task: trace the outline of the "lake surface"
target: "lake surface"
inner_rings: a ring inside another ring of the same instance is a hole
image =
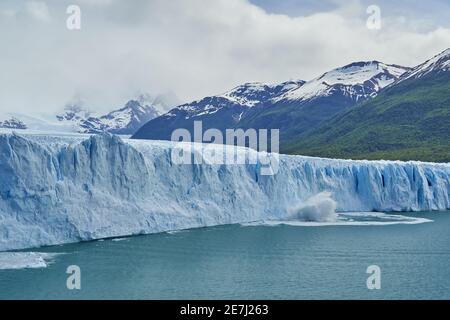
[[[434,221],[415,224],[403,224],[347,225],[310,226],[277,224],[273,225],[256,224],[244,226],[238,225],[214,227],[118,239],[80,243],[36,249],[31,251],[61,254],[52,257],[47,268],[0,270],[0,299],[450,299],[450,212],[436,213],[409,213],[414,217],[424,217]],[[66,268],[72,264],[81,268],[81,290],[68,290],[66,286]],[[371,265],[378,265],[381,269],[381,290],[368,290],[366,284],[367,277],[366,268]]]

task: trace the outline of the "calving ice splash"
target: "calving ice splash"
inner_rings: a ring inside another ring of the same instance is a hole
[[[171,157],[173,150],[179,147],[179,143],[166,141],[123,140],[116,136],[104,134],[89,137],[3,134],[0,138],[0,250],[18,249],[111,237],[169,231],[198,227],[259,221],[291,221],[340,222],[337,212],[401,211],[442,210],[450,208],[450,164],[388,161],[357,161],[324,159],[299,156],[278,155],[278,171],[272,175],[263,175],[260,170],[261,162],[230,165],[204,162],[187,164],[175,164]],[[193,153],[200,144],[192,142],[192,148],[185,149]],[[242,147],[236,149],[238,153],[256,151]],[[222,148],[216,144],[209,144],[210,148]]]
[[[343,225],[347,226],[351,225],[355,226],[374,225],[411,224],[419,224],[433,221],[428,219],[419,217],[411,217],[398,214],[389,214],[381,212],[336,212],[337,203],[333,198],[331,193],[327,192],[321,192],[307,199],[301,203],[287,210],[288,214],[284,219],[267,219],[241,224],[244,226],[258,226],[262,225],[271,226],[281,225],[300,226],[334,226]]]
[[[311,221],[330,222],[336,221],[337,217],[336,209],[337,203],[333,199],[330,192],[322,192],[318,194],[313,196],[302,203],[288,209],[288,219],[295,220]]]

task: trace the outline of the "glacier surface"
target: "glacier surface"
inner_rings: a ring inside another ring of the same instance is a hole
[[[415,162],[334,160],[299,156],[279,155],[279,171],[274,176],[260,175],[260,163],[235,165],[204,164],[178,165],[171,162],[171,152],[176,144],[168,141],[123,140],[113,135],[97,135],[89,137],[71,136],[0,134],[0,251],[66,243],[102,238],[151,233],[222,224],[241,223],[263,220],[279,220],[291,218],[293,213],[302,216],[317,200],[321,193],[330,194],[335,204],[331,203],[318,205],[342,211],[401,211],[444,210],[450,208],[450,164],[439,164]],[[195,153],[202,144],[187,144]],[[240,152],[257,152],[242,147]]]

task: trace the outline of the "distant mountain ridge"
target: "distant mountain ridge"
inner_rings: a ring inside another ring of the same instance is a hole
[[[246,83],[220,95],[208,97],[190,103],[184,104],[172,109],[168,112],[146,124],[153,126],[155,130],[151,130],[151,139],[155,139],[170,140],[172,131],[178,128],[187,128],[193,131],[193,122],[202,119],[204,128],[212,127],[220,129],[233,128],[254,108],[279,95],[304,84],[304,80],[290,81],[272,85],[260,83]],[[133,136],[135,137],[146,131],[146,129],[140,130]]]
[[[66,106],[64,113],[56,116],[59,122],[73,126],[74,130],[80,133],[95,133],[108,132],[116,134],[121,134],[130,135],[134,133],[144,124],[150,120],[157,117],[167,111],[171,106],[169,101],[163,96],[159,96],[153,97],[149,95],[140,95],[138,98],[130,100],[121,108],[110,112],[104,115],[96,115],[90,112],[78,104],[70,104]]]
[[[27,129],[27,127],[25,123],[15,117],[11,117],[11,118],[1,121],[0,122],[0,128],[13,129]]]
[[[229,128],[265,128],[269,129],[274,128],[280,129],[282,141],[287,141],[317,127],[319,123],[325,120],[365,99],[375,97],[380,90],[396,81],[400,75],[411,69],[395,65],[389,65],[376,61],[353,63],[326,73],[317,78],[310,81],[296,80],[284,82],[277,84],[247,83],[220,95],[208,97],[200,100],[178,106],[167,113],[150,121],[134,134],[132,138],[143,139],[151,139],[170,140],[171,134],[175,129],[184,128],[192,131],[194,121],[202,121],[204,129],[215,128],[222,130]]]
[[[27,129],[39,131],[60,132],[71,132],[92,134],[106,132],[116,134],[131,135],[137,131],[141,126],[150,120],[163,114],[179,103],[178,98],[171,92],[154,96],[144,93],[139,95],[134,99],[130,100],[122,107],[102,115],[97,113],[91,112],[80,99],[76,99],[65,106],[62,112],[56,114],[49,114],[45,113],[32,115],[13,112],[8,112],[3,115],[7,120],[0,121],[0,128],[15,129]]]

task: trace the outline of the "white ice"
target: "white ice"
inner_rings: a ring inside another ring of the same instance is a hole
[[[450,208],[450,164],[389,161],[359,161],[323,159],[299,156],[280,155],[279,172],[272,176],[260,175],[261,164],[227,165],[177,165],[171,162],[171,151],[176,145],[168,141],[122,140],[115,136],[106,135],[92,136],[64,136],[1,134],[0,139],[0,251],[89,240],[159,232],[225,224],[269,220],[286,220],[295,212],[299,218],[325,223],[333,217],[334,204],[312,201],[325,191],[336,204],[336,212],[445,210]],[[202,145],[196,144],[193,151],[198,153]],[[256,152],[241,147],[240,152]],[[329,211],[324,216],[322,209]]]
[[[41,268],[46,268],[50,264],[51,264],[55,256],[60,255],[55,253],[26,252],[0,252],[0,270],[13,269]]]
[[[264,220],[241,224],[244,226],[275,226],[284,225],[304,227],[335,226],[381,226],[403,224],[420,224],[434,221],[432,220],[421,217],[408,216],[397,214],[389,214],[381,212],[349,212],[347,213],[336,213],[336,220],[318,221],[290,219],[282,220]]]

